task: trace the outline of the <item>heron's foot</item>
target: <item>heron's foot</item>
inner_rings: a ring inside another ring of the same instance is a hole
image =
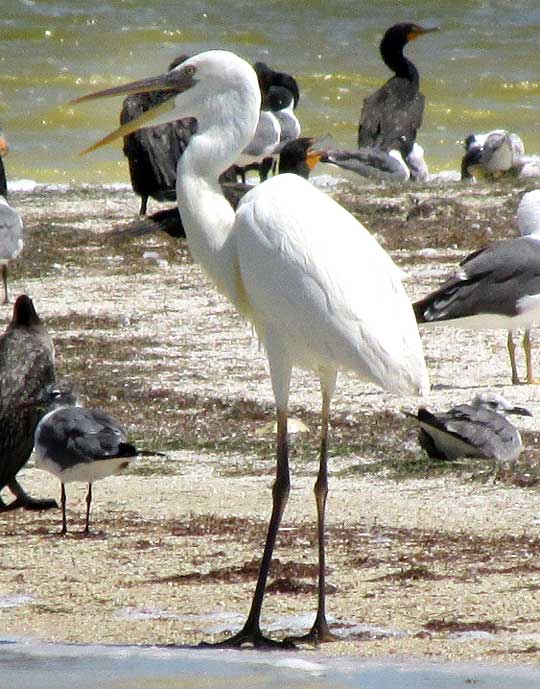
[[[518,385],[522,384],[517,373],[516,375],[512,374],[512,385]]]
[[[300,643],[318,645],[322,643],[335,641],[342,638],[330,631],[326,619],[320,622],[316,621],[309,632],[304,635],[286,637],[285,641],[293,642],[293,644]]]
[[[257,649],[264,650],[290,650],[296,648],[293,642],[288,639],[280,641],[268,638],[263,635],[259,629],[251,630],[253,629],[245,628],[238,633],[219,642],[212,643],[208,642],[201,642],[198,646],[206,648],[240,648],[244,646],[250,646]]]
[[[540,385],[540,380],[531,375],[532,376],[527,376],[526,383],[530,385]]]

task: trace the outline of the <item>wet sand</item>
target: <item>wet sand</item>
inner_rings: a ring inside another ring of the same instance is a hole
[[[121,243],[106,238],[113,225],[131,220],[139,204],[129,191],[72,190],[61,194],[53,190],[12,196],[12,204],[23,214],[27,229],[26,249],[12,269],[11,293],[29,292],[55,340],[58,375],[77,380],[86,404],[105,407],[123,421],[137,445],[167,452],[167,458],[143,458],[124,474],[95,483],[91,538],[82,538],[85,485],[68,485],[69,536],[59,538],[60,513],[14,512],[0,515],[0,628],[3,634],[82,643],[190,644],[217,639],[239,627],[248,609],[269,513],[273,471],[272,396],[264,357],[252,333],[192,264],[185,244],[162,236]],[[451,466],[428,463],[416,444],[416,428],[400,411],[417,407],[417,399],[394,397],[342,374],[334,404],[330,494],[328,506],[328,608],[333,627],[344,640],[323,646],[323,654],[537,663],[540,658],[540,507],[538,502],[540,390],[535,386],[510,386],[505,333],[440,330],[422,333],[433,389],[426,406],[438,410],[469,399],[480,389],[493,388],[535,414],[519,422],[526,448],[517,467],[497,468],[490,463],[466,461]],[[456,187],[398,190],[364,187],[341,197],[375,233],[405,271],[411,299],[426,293],[467,253],[486,241],[515,234],[514,211],[521,191],[509,185]],[[316,539],[312,485],[316,474],[319,393],[312,375],[300,372],[294,376],[291,409],[310,429],[294,439],[292,456],[293,488],[276,550],[262,623],[276,638],[307,627],[315,607]],[[22,485],[35,496],[58,496],[59,483],[30,465],[19,474]],[[414,205],[411,199],[435,199],[431,207]],[[9,321],[10,307],[2,307],[3,320]]]

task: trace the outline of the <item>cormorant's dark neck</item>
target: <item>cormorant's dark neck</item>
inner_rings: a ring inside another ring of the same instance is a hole
[[[0,158],[0,196],[8,197],[7,196],[7,183],[5,171],[2,159]]]
[[[406,42],[395,42],[395,37],[389,37],[385,36],[381,42],[380,47],[380,52],[383,60],[388,67],[399,77],[404,78],[414,83],[419,84],[419,74],[414,64],[403,55],[403,52]]]

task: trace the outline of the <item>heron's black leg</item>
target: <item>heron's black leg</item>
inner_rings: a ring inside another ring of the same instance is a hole
[[[62,519],[62,529],[59,535],[67,535],[66,507],[66,496],[65,487],[64,483],[61,483],[61,497]]]
[[[260,628],[260,618],[265,589],[278,530],[287,501],[290,489],[290,480],[288,456],[287,423],[287,411],[278,409],[277,418],[278,431],[277,436],[277,455],[276,478],[272,489],[273,507],[268,529],[266,541],[256,586],[249,614],[243,628],[235,635],[216,644],[201,644],[222,647],[239,647],[245,644],[250,644],[257,648],[292,648],[293,644],[287,641],[281,642],[264,637]]]
[[[92,483],[88,483],[88,490],[86,498],[86,523],[84,531],[85,534],[89,534],[89,528],[90,510],[92,498]]]
[[[325,557],[325,513],[328,490],[328,447],[330,396],[323,391],[321,430],[321,439],[319,472],[314,488],[316,502],[318,522],[318,557],[319,561],[318,576],[318,604],[316,617],[312,628],[306,635],[297,637],[288,637],[289,641],[304,641],[310,643],[318,643],[336,639],[335,635],[330,632],[326,618],[325,593],[326,562]]]
[[[512,373],[512,384],[519,384],[520,382],[517,370],[515,355],[516,348],[511,331],[508,331],[507,343],[507,347],[509,355]]]

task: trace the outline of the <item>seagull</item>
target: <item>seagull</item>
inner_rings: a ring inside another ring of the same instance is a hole
[[[275,71],[263,62],[256,62],[254,66],[261,93],[261,110],[256,131],[251,141],[242,153],[240,158],[235,164],[235,168],[242,181],[246,182],[246,173],[250,170],[258,170],[261,182],[266,179],[283,144],[300,136],[301,128],[294,111],[299,102],[300,94],[298,83],[293,76],[284,72]]]
[[[23,248],[23,224],[20,216],[9,204],[4,196],[0,196],[0,264],[2,267],[2,274],[4,289],[4,304],[9,303],[9,297],[7,279],[7,265],[20,254]]]
[[[461,179],[472,179],[479,174],[487,178],[497,179],[509,172],[518,175],[525,163],[524,154],[524,143],[516,133],[510,133],[500,128],[484,134],[470,134],[465,141],[465,152],[461,164]]]
[[[0,498],[0,511],[12,510],[20,507],[35,510],[47,509],[57,507],[57,502],[47,499],[41,500],[32,498],[27,494],[17,480],[17,474],[26,463],[32,453],[34,432],[40,418],[40,411],[34,408],[22,406],[28,399],[32,398],[46,385],[54,382],[55,378],[53,343],[45,327],[37,314],[32,300],[26,295],[21,295],[15,300],[12,319],[5,332],[0,338],[0,490],[7,486],[16,499],[7,506]]]
[[[417,414],[404,413],[418,421],[420,427],[419,434],[419,442],[430,458],[449,461],[465,457],[472,457],[510,462],[518,458],[522,450],[522,442],[519,430],[503,415],[508,414],[532,416],[530,410],[512,405],[499,394],[491,392],[482,392],[474,397],[471,404],[464,404],[451,408],[448,412],[434,414],[420,407]]]
[[[86,498],[86,521],[84,533],[89,535],[89,524],[93,482],[120,472],[139,456],[161,454],[139,450],[132,444],[127,442],[126,432],[114,417],[99,408],[89,409],[79,406],[79,400],[69,383],[53,383],[44,387],[35,398],[26,402],[27,406],[42,408],[46,412],[35,429],[34,448],[36,466],[59,478],[61,485],[62,528],[61,535],[67,534],[65,483],[80,481],[88,483],[88,490]]]
[[[254,136],[260,109],[260,90],[255,72],[248,63],[233,53],[217,50],[200,53],[167,74],[81,97],[74,102],[153,88],[171,90],[171,99],[155,110],[156,121],[167,122],[182,116],[196,116],[199,125],[178,165],[177,198],[191,253],[219,290],[254,327],[268,357],[272,385],[277,409],[277,443],[276,476],[272,492],[272,511],[257,582],[247,620],[239,632],[221,642],[221,646],[291,647],[291,639],[279,642],[263,635],[260,625],[262,603],[278,530],[290,490],[287,420],[292,367],[310,368],[319,379],[322,396],[320,462],[315,488],[319,545],[318,606],[314,624],[304,640],[316,643],[334,638],[327,624],[325,602],[325,508],[328,489],[328,457],[330,408],[339,369],[354,372],[362,379],[397,394],[426,394],[429,384],[417,324],[401,280],[403,274],[364,226],[339,204],[296,174],[275,175],[246,193],[235,212],[224,197],[218,179]],[[122,127],[86,150],[93,150],[126,134]],[[328,229],[332,227],[332,241],[328,240]]]
[[[359,124],[358,139],[358,148],[375,147],[385,151],[398,150],[405,161],[411,152],[416,139],[417,131],[422,123],[425,97],[419,92],[419,73],[414,64],[403,55],[403,50],[407,43],[422,35],[438,30],[438,27],[426,28],[413,23],[400,23],[390,27],[385,33],[380,44],[380,53],[385,64],[395,74],[382,87],[364,100]]]
[[[513,385],[520,382],[516,364],[513,331],[517,329],[525,329],[523,344],[526,358],[527,384],[535,383],[531,358],[530,329],[533,324],[540,322],[540,190],[535,190],[524,194],[518,206],[517,217],[521,237],[497,242],[472,253],[460,262],[460,269],[452,275],[436,290],[414,304],[414,309],[418,323],[433,326],[448,326],[477,329],[504,329],[508,331],[507,344],[511,365]]]

